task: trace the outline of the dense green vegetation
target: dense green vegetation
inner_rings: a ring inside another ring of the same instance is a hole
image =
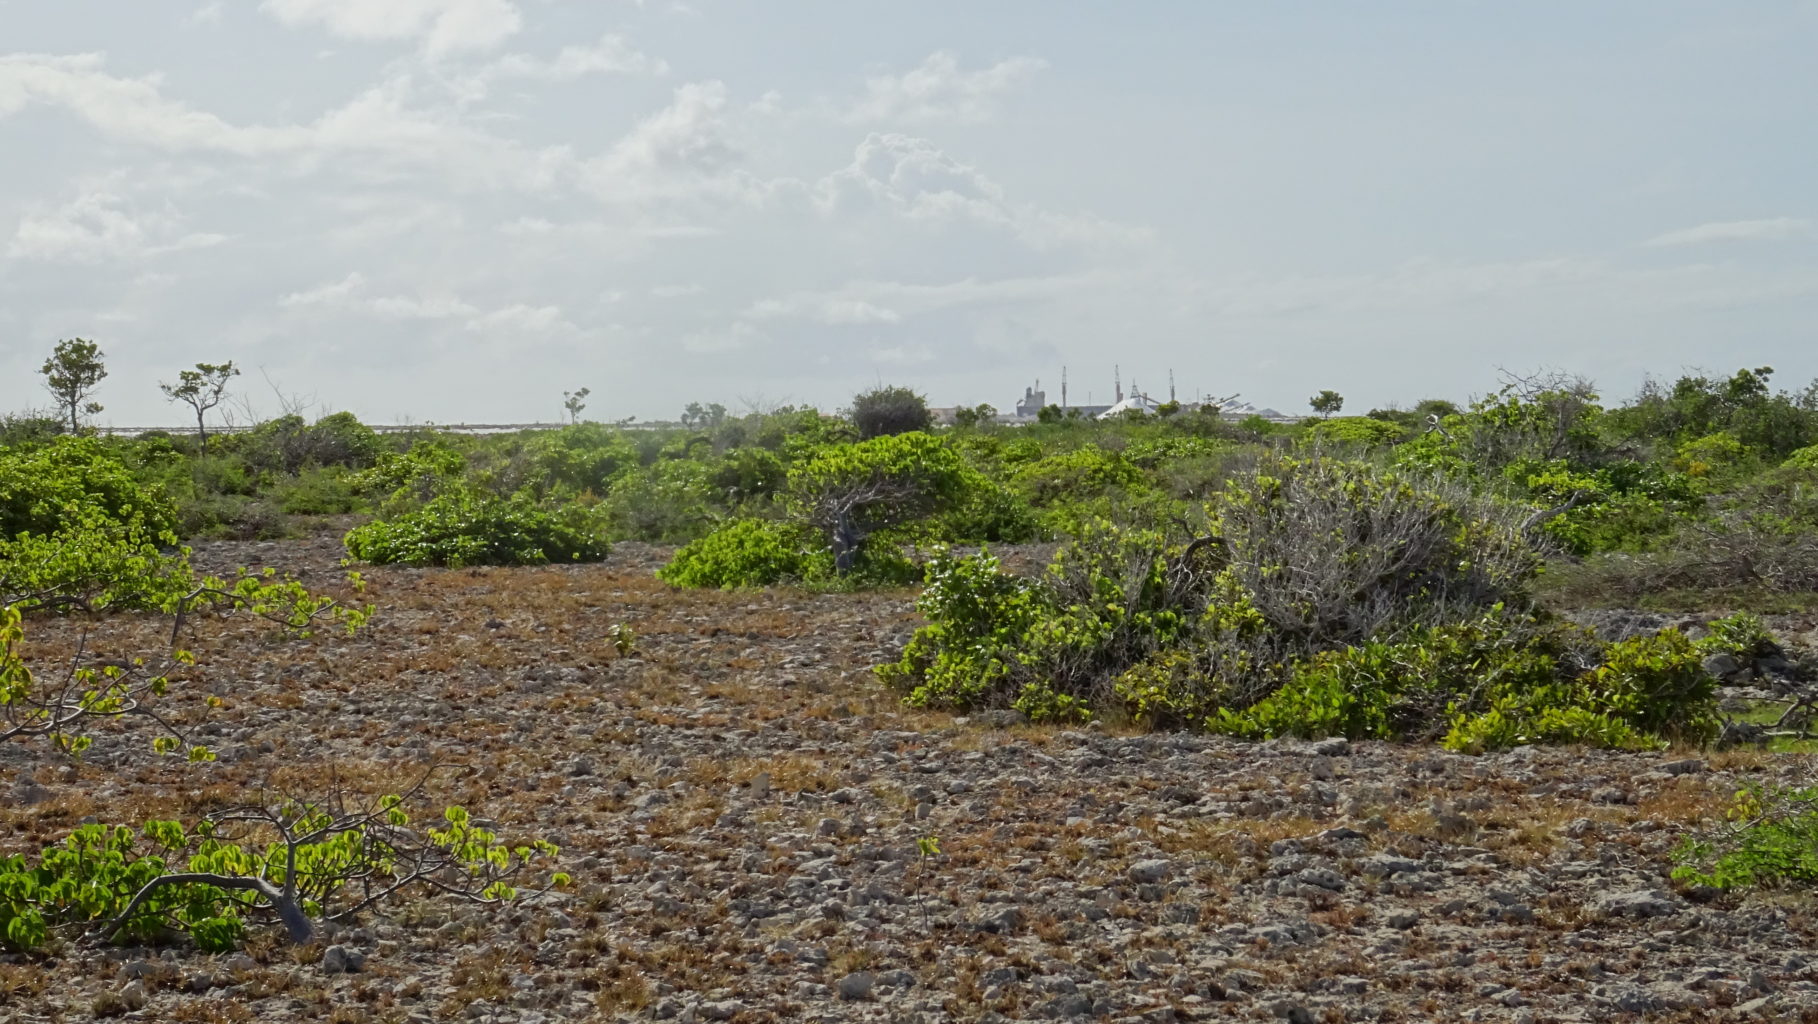
[[[1573,605],[1800,603],[1818,584],[1818,387],[1776,392],[1764,367],[1649,384],[1628,404],[1605,404],[1586,382],[1560,376],[1515,380],[1464,407],[1441,399],[1345,417],[1341,395],[1322,391],[1301,423],[1237,422],[1175,405],[1102,422],[1047,409],[1036,424],[1001,425],[982,407],[939,427],[914,391],[878,386],[838,416],[793,407],[735,415],[716,405],[691,405],[674,425],[635,429],[582,421],[555,429],[475,437],[428,428],[380,436],[344,412],[309,422],[293,414],[238,433],[102,438],[70,432],[71,416],[13,416],[0,425],[0,587],[10,603],[58,601],[60,576],[115,584],[83,589],[87,602],[158,607],[186,584],[176,545],[195,537],[277,537],[334,524],[354,560],[422,565],[527,564],[604,559],[615,541],[678,545],[661,577],[680,586],[925,586],[919,602],[928,623],[882,676],[914,703],[945,708],[1015,707],[1038,719],[1110,718],[1252,736],[1339,734],[1439,741],[1462,750],[1569,739],[1624,747],[1709,737],[1716,721],[1698,647],[1674,633],[1604,646],[1554,614]],[[981,546],[1056,542],[1054,563],[1036,576],[1006,576]],[[197,364],[191,408],[219,400],[232,366]],[[99,366],[84,364],[58,378],[66,398],[71,373],[92,389]]]
[[[182,544],[200,538],[273,538],[332,528],[354,561],[449,566],[600,561],[617,541],[677,546],[660,578],[682,587],[916,587],[924,624],[879,678],[912,705],[963,711],[1009,707],[1038,722],[1112,721],[1254,738],[1347,736],[1436,743],[1468,753],[1540,742],[1637,748],[1709,742],[1719,734],[1718,675],[1783,653],[1756,618],[1732,615],[1695,638],[1673,629],[1605,642],[1559,613],[1593,604],[1756,607],[1804,603],[1818,586],[1818,388],[1774,392],[1769,367],[1649,384],[1627,405],[1606,405],[1587,383],[1567,378],[1517,379],[1465,407],[1440,399],[1342,417],[1343,396],[1322,390],[1302,422],[1229,421],[1175,404],[1106,421],[1046,408],[1035,424],[1001,425],[984,405],[937,426],[920,395],[896,386],[864,392],[842,416],[791,407],[733,415],[718,405],[689,405],[676,425],[637,429],[581,421],[587,389],[565,394],[569,426],[480,437],[426,428],[381,435],[344,412],[311,420],[290,414],[241,432],[205,431],[236,370],[202,362],[163,389],[196,412],[196,435],[93,436],[80,423],[105,372],[97,345],[68,342],[43,369],[58,410],[0,419],[0,740],[40,740],[73,756],[91,744],[88,722],[137,713],[163,694],[182,649],[126,665],[78,667],[57,681],[32,672],[20,650],[31,615],[132,611],[248,610],[301,634],[319,620],[357,629],[371,613],[268,575],[199,579]],[[451,808],[448,829],[411,833],[394,797],[355,816],[305,809],[278,833],[224,838],[210,825],[88,826],[34,857],[0,860],[0,944],[32,950],[75,928],[135,937],[173,926],[207,949],[235,944],[247,913],[279,917],[297,938],[344,897],[350,879],[384,871],[401,889],[432,872],[490,865],[470,899],[510,896],[505,878],[554,848],[507,850]],[[1743,796],[1750,825],[1681,851],[1685,878],[1721,886],[1811,878],[1812,794],[1799,793]],[[1006,573],[988,546],[1052,542],[1052,562],[1035,574]],[[279,861],[321,864],[318,890],[299,891]],[[156,884],[182,869],[208,872],[214,883]],[[154,739],[159,752],[185,751],[174,731]]]

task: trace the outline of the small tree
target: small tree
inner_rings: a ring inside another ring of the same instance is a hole
[[[585,407],[585,401],[590,393],[590,388],[583,387],[573,392],[564,392],[564,407],[570,416],[571,424],[578,423],[580,414]]]
[[[1310,407],[1316,412],[1320,414],[1322,419],[1328,418],[1342,409],[1344,402],[1343,396],[1334,390],[1325,389],[1309,400]]]
[[[905,387],[895,386],[881,386],[854,396],[850,419],[863,439],[929,430],[934,420],[924,397]]]
[[[822,531],[830,543],[837,573],[844,575],[856,568],[863,544],[871,534],[930,516],[955,502],[977,478],[958,454],[939,439],[920,432],[825,447],[789,471],[790,503],[802,520]]]
[[[231,360],[223,364],[197,363],[195,369],[180,371],[178,383],[174,384],[161,382],[159,386],[170,401],[181,401],[191,406],[197,417],[199,446],[206,448],[205,413],[222,402],[230,379],[240,373]]]
[[[982,403],[975,407],[959,407],[954,410],[954,426],[964,428],[975,428],[992,425],[996,422],[997,410],[988,403]]]
[[[712,430],[717,428],[726,420],[727,412],[724,406],[718,403],[711,403],[705,406],[698,402],[691,402],[685,408],[680,418],[681,425],[694,429]]]
[[[67,418],[71,433],[79,429],[78,412],[85,412],[92,415],[101,411],[103,407],[97,403],[83,401],[107,374],[102,361],[104,354],[95,342],[77,338],[60,341],[39,371],[46,379],[46,388],[57,400]]]

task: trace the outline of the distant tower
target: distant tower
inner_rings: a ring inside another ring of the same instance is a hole
[[[1067,368],[1063,365],[1063,374],[1061,392],[1061,408],[1063,412],[1068,408],[1067,379]]]
[[[1169,375],[1169,399],[1170,403],[1176,402],[1176,394],[1174,374],[1170,368]]]
[[[1118,402],[1122,402],[1124,398],[1121,382],[1121,367],[1114,364],[1114,404]]]

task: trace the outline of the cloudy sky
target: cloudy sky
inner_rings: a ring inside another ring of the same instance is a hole
[[[1772,364],[1789,386],[1818,374],[1818,2],[1489,2],[1248,4],[1207,2],[538,0],[0,0],[0,411],[47,404],[34,371],[59,337],[97,339],[113,372],[98,395],[117,426],[182,422],[154,385],[195,361],[235,360],[257,411],[273,412],[280,394],[383,423],[557,419],[564,390],[591,387],[590,416],[672,418],[687,401],[834,406],[876,381],[911,384],[937,404],[991,402],[1005,409],[1039,376],[1055,399],[1064,364],[1074,401],[1107,400],[1114,366],[1157,395],[1173,370],[1183,396],[1234,393],[1291,411],[1322,387],[1340,389],[1353,407],[1488,391],[1499,367],[1577,370],[1625,397],[1645,374]]]

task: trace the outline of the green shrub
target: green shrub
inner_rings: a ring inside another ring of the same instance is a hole
[[[1789,455],[1782,465],[1795,469],[1812,470],[1818,470],[1818,443],[1796,450]]]
[[[166,555],[136,520],[121,523],[92,508],[79,511],[76,516],[48,534],[21,533],[13,537],[0,537],[0,606],[15,605],[22,607],[160,608],[191,588],[195,582],[184,549]],[[161,542],[175,541],[167,534]]]
[[[1094,445],[1087,445],[1065,453],[1048,456],[1023,466],[1015,473],[1014,482],[1035,506],[1041,507],[1102,497],[1117,491],[1140,489],[1147,484],[1141,470],[1119,454]]]
[[[984,552],[959,558],[942,551],[926,567],[926,584],[916,606],[929,623],[914,634],[897,663],[881,666],[877,673],[887,684],[904,692],[906,701],[912,705],[963,709],[1007,703],[1035,681],[1024,677],[1022,661],[1032,628],[1055,612],[1048,591],[1035,582],[1000,572],[997,559]]]
[[[23,533],[50,535],[72,522],[94,516],[133,528],[138,537],[150,542],[171,534],[177,514],[169,499],[142,484],[104,442],[92,437],[63,436],[46,445],[28,449],[0,449],[0,537],[15,537]]]
[[[799,527],[757,519],[740,519],[729,523],[678,550],[669,563],[657,571],[658,578],[678,586],[719,588],[760,587],[803,578],[809,571],[812,534]]]
[[[729,501],[745,501],[769,497],[780,492],[787,480],[787,469],[782,460],[773,452],[760,448],[740,448],[725,454],[711,470],[706,481]]]
[[[960,543],[1023,543],[1040,539],[1049,534],[1042,519],[1022,495],[1008,487],[980,477],[956,506],[933,519],[928,532],[941,542]]]
[[[1743,611],[1710,622],[1708,634],[1696,643],[1702,654],[1728,654],[1747,664],[1759,658],[1782,653],[1783,647],[1758,616]]]
[[[591,510],[574,506],[546,510],[524,495],[502,498],[466,489],[440,495],[418,508],[350,530],[344,541],[352,557],[377,564],[398,563],[410,565],[532,565],[603,560],[609,551],[600,517]]]
[[[1305,437],[1305,442],[1326,445],[1350,445],[1372,447],[1396,445],[1409,438],[1413,432],[1403,425],[1365,416],[1354,416],[1322,420],[1309,429]]]
[[[1731,824],[1712,835],[1688,837],[1676,852],[1673,879],[1688,884],[1725,888],[1810,886],[1818,882],[1818,788],[1767,788],[1752,782],[1737,792],[1727,815]]]
[[[350,413],[340,412],[322,418],[311,424],[298,415],[285,415],[259,424],[245,433],[221,436],[218,440],[223,453],[237,456],[262,473],[294,475],[309,467],[337,466],[353,469],[371,468],[387,449],[384,441]],[[211,440],[210,447],[216,447],[216,440]]]
[[[914,704],[957,709],[1013,705],[1028,692],[1034,705],[1052,707],[1059,696],[1078,701],[1082,711],[1114,710],[1154,725],[1207,726],[1250,736],[1331,731],[1362,735],[1439,735],[1453,695],[1484,685],[1514,690],[1553,671],[1545,651],[1499,652],[1499,645],[1541,633],[1526,587],[1539,566],[1533,552],[1499,511],[1358,464],[1270,457],[1222,491],[1208,507],[1208,535],[1188,543],[1155,530],[1099,524],[1066,545],[1040,581],[1009,578],[988,558],[934,560],[919,608],[928,622],[880,677]]]
[[[399,453],[386,453],[371,467],[354,475],[349,482],[357,493],[381,501],[381,512],[394,512],[422,504],[457,486],[467,465],[466,458],[440,437],[414,441],[409,450]]]
[[[893,386],[880,386],[854,396],[850,419],[862,440],[892,435],[928,431],[934,423],[924,397],[905,387]]]
[[[1697,645],[1678,630],[1668,630],[1649,636],[1638,636],[1609,645],[1603,652],[1601,663],[1577,680],[1585,695],[1585,703],[1593,710],[1618,718],[1641,733],[1697,744],[1715,737],[1718,725],[1715,702],[1717,680],[1702,668],[1703,656]]]
[[[278,507],[283,513],[291,515],[344,515],[355,511],[362,505],[349,475],[343,468],[313,467],[304,470],[295,477],[280,482],[272,492]]]
[[[901,560],[867,552],[869,538],[876,534],[907,528],[958,505],[984,481],[942,438],[914,432],[873,438],[852,444],[827,445],[806,453],[789,469],[787,506],[794,517],[822,532],[839,575],[853,574],[868,557],[875,569]]]
[[[708,467],[696,461],[667,460],[619,476],[601,506],[611,523],[614,537],[659,543],[686,543],[704,536],[714,527],[717,517]]]
[[[499,489],[515,491],[526,483],[540,496],[570,497],[580,495],[605,496],[613,487],[615,478],[638,467],[639,459],[636,449],[615,429],[596,423],[585,423],[536,434],[530,445],[532,462],[529,479],[523,483],[508,481]]]

